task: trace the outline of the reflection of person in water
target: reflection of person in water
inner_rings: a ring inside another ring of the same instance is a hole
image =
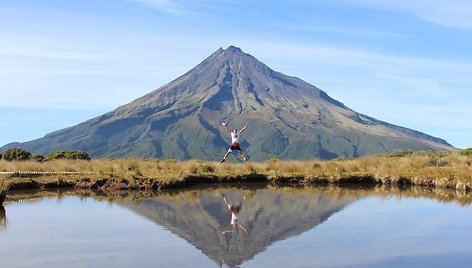
[[[8,228],[7,227],[7,221],[5,208],[2,206],[0,206],[0,230]]]
[[[239,219],[239,213],[241,209],[242,205],[242,201],[240,199],[240,202],[236,205],[231,204],[228,200],[224,194],[222,194],[223,199],[231,213],[231,220],[230,224],[226,227],[222,233],[224,234],[228,232],[233,232],[237,230],[239,228],[245,232],[247,235],[247,231],[244,226],[240,224]],[[228,229],[231,225],[232,229],[233,230],[228,230]],[[244,195],[243,199],[244,201],[246,197]]]

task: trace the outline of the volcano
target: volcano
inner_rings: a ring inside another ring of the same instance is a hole
[[[354,111],[316,87],[296,78],[275,71],[237,47],[231,46],[226,49],[219,49],[191,70],[175,80],[148,94],[110,112],[71,127],[48,134],[42,138],[23,143],[14,143],[4,146],[1,150],[13,147],[21,147],[38,154],[45,154],[59,150],[83,150],[95,158],[116,157],[151,157],[158,158],[219,160],[229,146],[229,135],[220,123],[227,122],[231,128],[240,129],[246,122],[249,128],[241,134],[241,145],[253,160],[260,161],[275,157],[282,159],[330,159],[338,157],[355,157],[398,150],[453,150],[454,148],[444,140],[413,130],[384,122]]]

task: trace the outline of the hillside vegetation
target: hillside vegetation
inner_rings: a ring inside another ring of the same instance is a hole
[[[75,150],[67,151],[59,151],[53,152],[45,157],[42,155],[37,154],[33,154],[26,150],[18,147],[14,147],[7,150],[3,153],[0,153],[0,160],[11,161],[23,161],[30,160],[40,162],[58,159],[79,160],[91,160],[90,156],[85,152]]]

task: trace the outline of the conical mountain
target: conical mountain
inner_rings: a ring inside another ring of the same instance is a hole
[[[219,159],[228,147],[229,135],[220,123],[230,121],[230,128],[240,128],[247,122],[248,128],[241,134],[242,146],[254,160],[263,160],[275,157],[286,159],[308,159],[315,158],[328,159],[340,156],[353,157],[402,149],[421,150],[453,150],[452,146],[445,141],[420,132],[386,123],[352,110],[330,97],[323,91],[299,79],[274,71],[252,56],[231,45],[225,50],[221,48],[187,73],[160,88],[113,111],[75,126],[51,133],[42,138],[24,143],[15,143],[4,146],[1,150],[18,145],[35,153],[45,154],[58,150],[84,150],[94,157],[128,157],[132,156],[185,159]]]

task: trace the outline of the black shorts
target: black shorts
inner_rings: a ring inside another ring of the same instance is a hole
[[[236,143],[234,144],[232,144],[228,150],[230,152],[232,152],[234,150],[241,151],[240,145]]]

